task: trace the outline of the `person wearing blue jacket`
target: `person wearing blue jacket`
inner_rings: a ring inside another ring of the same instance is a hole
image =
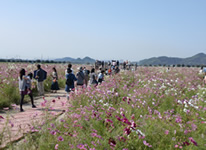
[[[40,67],[42,66],[38,64],[37,67],[37,69],[35,73],[34,72],[34,77],[37,81],[37,88],[40,96],[43,96],[44,94],[44,82],[43,82],[46,78],[46,71],[45,71]]]
[[[77,81],[77,79],[74,74],[73,74],[71,69],[69,69],[67,70],[66,79],[66,85],[65,90],[67,93],[67,100],[69,100],[69,94],[70,92],[75,90],[74,81]]]

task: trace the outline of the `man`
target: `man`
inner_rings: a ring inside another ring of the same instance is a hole
[[[46,70],[45,72],[42,68],[41,70],[41,65],[38,64],[37,67],[37,69],[34,73],[35,77],[34,75],[34,78],[37,79],[37,88],[40,96],[43,96],[44,94],[44,83],[43,82],[46,78]]]

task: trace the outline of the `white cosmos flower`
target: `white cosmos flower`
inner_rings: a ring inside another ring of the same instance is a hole
[[[100,103],[103,103],[103,100],[99,100]]]

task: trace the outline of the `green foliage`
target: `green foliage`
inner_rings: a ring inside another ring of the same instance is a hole
[[[19,104],[20,96],[19,92],[17,88],[15,86],[11,85],[9,85],[5,84],[1,86],[4,88],[1,89],[0,100],[0,109],[4,108],[5,107],[11,107],[11,104]]]

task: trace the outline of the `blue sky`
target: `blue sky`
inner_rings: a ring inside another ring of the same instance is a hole
[[[27,0],[1,0],[0,3],[0,58],[11,58],[34,59],[42,58],[47,59],[67,57],[80,58],[87,56],[97,59],[105,60],[112,59],[119,59],[137,61],[147,58],[160,56],[179,57],[185,58],[196,54],[202,52],[206,53],[206,0],[115,0]]]

